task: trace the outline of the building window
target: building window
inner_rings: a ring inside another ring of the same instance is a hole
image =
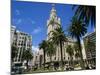
[[[20,45],[20,44],[21,43],[17,44]]]
[[[56,56],[55,59],[56,61]]]
[[[65,60],[65,57],[64,58]]]
[[[69,56],[68,59],[69,61]]]

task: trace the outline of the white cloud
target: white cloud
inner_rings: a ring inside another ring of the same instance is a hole
[[[34,52],[38,52],[39,50],[38,46],[32,46],[32,51]]]
[[[35,24],[35,21],[32,20],[31,23],[34,24]]]
[[[22,23],[22,19],[20,18],[13,18],[12,20],[14,24],[18,24]]]
[[[15,10],[16,14],[16,15],[20,15],[20,11],[19,10]]]
[[[36,34],[40,32],[41,32],[41,28],[39,27],[35,29],[34,29],[32,33],[32,34]]]
[[[29,18],[28,17],[29,22],[32,22],[30,23],[34,25],[35,23],[35,21],[33,19]]]
[[[20,24],[22,21],[22,19],[18,19],[17,24]]]

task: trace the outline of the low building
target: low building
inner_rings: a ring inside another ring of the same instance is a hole
[[[17,30],[15,26],[12,26],[11,29],[11,45],[16,46],[18,51],[17,56],[14,60],[17,61],[21,61],[23,50],[26,50],[31,49],[32,51],[32,36],[27,33]]]

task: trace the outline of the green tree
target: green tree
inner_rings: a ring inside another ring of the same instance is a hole
[[[73,66],[73,60],[74,50],[71,45],[68,45],[66,49],[66,51],[69,55],[70,57],[70,61],[69,65],[72,66]]]
[[[45,52],[46,54],[48,44],[47,41],[43,40],[42,43],[39,44],[39,49],[43,49],[43,53],[44,55],[43,54],[44,58],[44,70],[45,68]]]
[[[17,51],[18,53],[17,47],[12,45],[11,48],[11,59],[13,63],[14,59],[15,58],[17,57]]]
[[[66,40],[66,36],[65,36],[64,32],[61,27],[59,28],[58,28],[53,31],[52,32],[52,37],[51,38],[53,42],[55,45],[59,45],[60,46],[61,56],[61,67],[63,67],[63,58],[62,49],[63,45]]]
[[[82,5],[78,5],[80,6],[74,6],[73,9],[75,9],[75,16],[77,16],[80,21],[80,19],[84,20],[87,25],[89,25],[89,22],[91,22],[91,26],[93,27],[94,26],[95,28],[96,22],[96,7],[94,6],[88,6],[84,5],[86,6]]]
[[[33,60],[33,54],[31,50],[32,49],[27,49],[29,50],[25,50],[23,51],[22,60],[26,60],[27,61],[26,65],[28,70],[28,63],[32,58]]]
[[[68,31],[69,35],[73,38],[76,38],[78,43],[79,48],[79,52],[81,56],[81,65],[82,69],[84,69],[84,65],[82,52],[81,43],[81,37],[84,36],[87,31],[87,28],[85,24],[82,20],[79,20],[75,17],[73,17],[71,21],[71,24],[68,30],[69,32]]]

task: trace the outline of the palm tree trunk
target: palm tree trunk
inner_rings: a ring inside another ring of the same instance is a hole
[[[72,57],[71,55],[70,65],[73,67],[73,64]]]
[[[71,57],[69,55],[69,66],[71,66]]]
[[[45,50],[44,52],[44,71],[45,69]]]
[[[50,61],[52,64],[52,56],[50,54]]]
[[[28,59],[26,64],[27,70],[28,68]]]
[[[41,55],[39,56],[40,62],[39,61],[40,65],[40,70],[41,68],[41,61],[42,63],[41,59]]]
[[[62,54],[63,56],[62,51],[62,41],[60,39],[60,45],[61,57],[61,66],[63,69],[63,57]]]
[[[77,35],[78,47],[79,45],[79,51],[81,60],[80,63],[83,70],[84,68],[84,64],[82,51],[80,39]]]
[[[52,56],[50,54],[50,67],[52,67]]]

